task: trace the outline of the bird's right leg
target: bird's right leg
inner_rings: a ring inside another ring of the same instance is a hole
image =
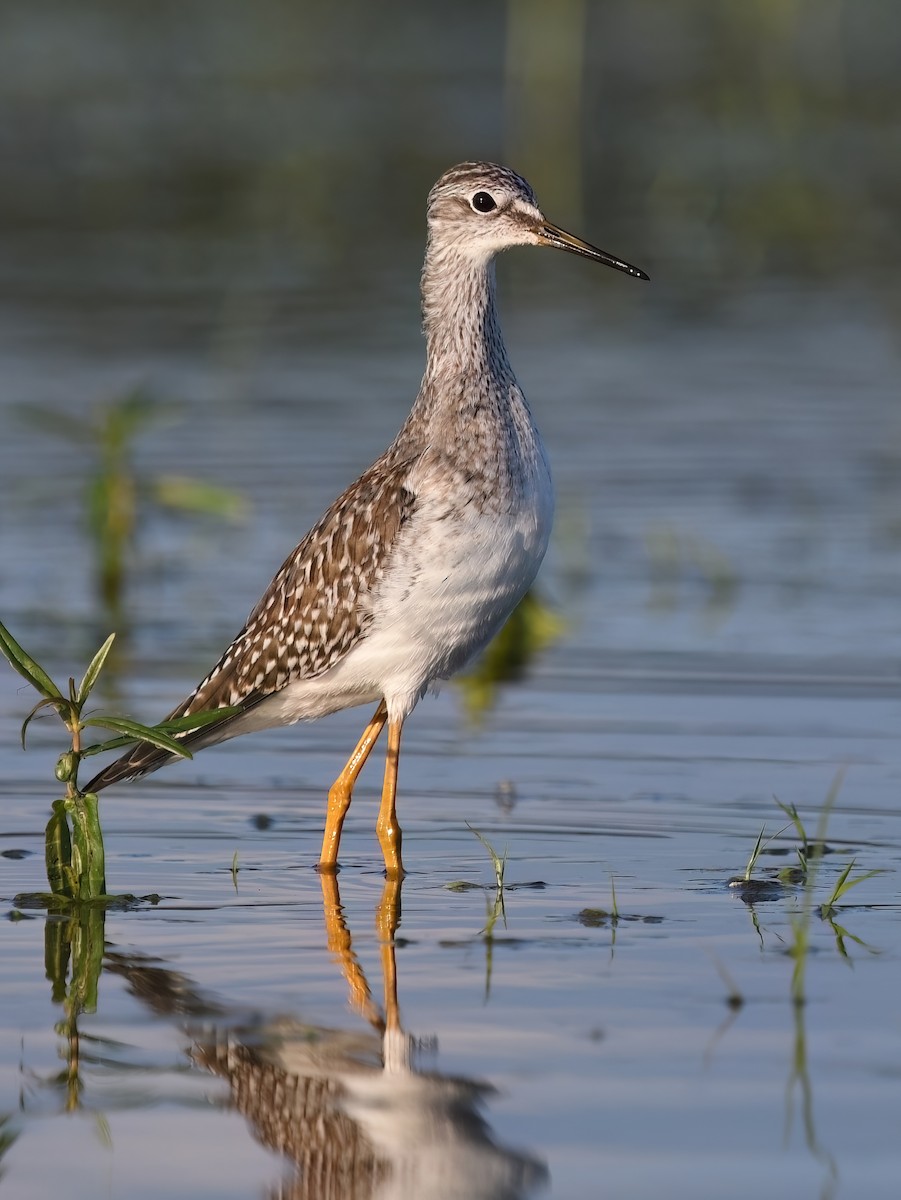
[[[337,858],[343,822],[350,805],[355,782],[379,736],[387,720],[387,709],[383,700],[368,724],[355,749],[329,791],[326,822],[318,870],[322,872],[334,872],[337,867]]]
[[[385,862],[386,874],[389,879],[402,879],[404,875],[401,854],[402,832],[397,820],[396,809],[396,795],[401,736],[403,728],[403,720],[388,722],[388,744],[381,804],[376,827]]]

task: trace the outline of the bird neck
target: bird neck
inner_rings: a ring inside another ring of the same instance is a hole
[[[547,469],[537,429],[507,357],[495,305],[495,276],[492,262],[478,262],[450,250],[438,251],[429,245],[422,274],[423,314],[428,356],[421,387],[409,415],[388,452],[389,459],[411,459],[430,450],[448,462],[457,460],[468,494],[486,505],[510,502],[510,496],[521,494],[526,476],[547,479]]]
[[[427,251],[422,276],[423,325],[427,343],[427,365],[422,387],[437,384],[446,389],[458,380],[505,392],[515,381],[502,336],[495,301],[495,274],[493,261],[474,260],[452,250],[439,250],[430,244]]]

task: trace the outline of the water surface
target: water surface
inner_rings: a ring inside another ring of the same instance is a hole
[[[818,25],[742,33],[772,69],[756,91],[744,60],[699,52],[733,42],[644,4],[648,37],[616,6],[589,21],[586,97],[615,92],[623,122],[601,126],[585,108],[584,205],[558,187],[556,218],[640,263],[655,277],[649,288],[563,256],[513,254],[499,266],[503,322],[512,359],[547,440],[560,499],[556,533],[537,591],[556,616],[548,642],[472,716],[473,691],[452,684],[418,708],[405,735],[400,806],[409,874],[399,897],[385,892],[374,828],[379,767],[365,771],[345,831],[336,897],[315,873],[327,788],[359,734],[364,712],[233,742],[102,797],[110,890],[150,898],[77,928],[15,900],[43,886],[43,835],[60,735],[47,720],[34,724],[25,754],[17,730],[32,701],[11,671],[0,671],[0,934],[0,1171],[10,1196],[283,1196],[552,1197],[895,1196],[898,1156],[901,783],[901,433],[897,405],[897,294],[883,259],[892,249],[890,155],[866,151],[851,179],[836,145],[870,146],[881,124],[858,86],[864,62],[893,110],[881,49],[847,13],[841,38]],[[504,138],[486,133],[485,104],[504,97],[502,30],[462,7],[485,37],[444,72],[401,72],[396,44],[373,43],[373,64],[352,74],[328,125],[290,123],[312,101],[273,84],[274,39],[237,37],[234,13],[211,42],[202,4],[187,42],[122,23],[70,31],[81,66],[40,85],[83,119],[69,155],[22,149],[0,281],[0,616],[54,675],[76,674],[113,626],[120,637],[98,701],[147,721],[173,708],[235,633],[276,567],[329,501],[394,437],[422,372],[416,289],[425,188],[451,159],[504,151]],[[22,418],[43,405],[88,422],[140,385],[159,410],[131,447],[142,512],[118,615],[98,602],[83,509],[93,453]],[[763,880],[795,860],[797,838],[773,799],[796,805],[811,831],[839,772],[844,772],[815,883],[752,896],[732,887],[763,825],[773,837],[754,871]],[[185,476],[232,488],[245,502],[241,522],[175,515],[157,502],[160,476]],[[147,40],[185,50],[167,59],[185,111],[207,114],[183,140],[139,72],[116,71]],[[830,923],[815,911],[849,861],[880,873],[853,889]],[[90,952],[106,940],[97,994],[68,1026],[62,992],[90,980]],[[412,113],[389,130],[367,115],[371,70],[393,80],[372,110]],[[508,856],[501,916],[490,859],[467,823]],[[761,196],[739,164],[766,162],[785,204]],[[792,978],[802,931],[809,929],[803,1005],[792,1002]],[[598,71],[618,46],[641,46],[633,72]],[[18,47],[54,45],[26,13],[16,23]],[[186,85],[201,62],[234,106]],[[43,185],[44,172],[82,185],[69,208]],[[561,171],[535,151],[536,189],[553,194]],[[737,71],[734,97],[705,65],[722,61]],[[722,144],[700,114],[736,120]],[[441,112],[429,158],[418,122]],[[196,144],[206,145],[217,170],[200,180]],[[737,203],[754,192],[760,221],[741,220]],[[717,162],[724,175],[718,203],[704,208]],[[598,185],[627,146],[632,166]],[[327,22],[307,32],[313,46],[331,45]],[[325,76],[305,81],[317,98],[333,95]],[[303,145],[296,161],[278,157],[292,135]],[[267,132],[242,144],[233,123]],[[364,178],[371,203],[343,185]],[[330,150],[310,166],[316,138]]]

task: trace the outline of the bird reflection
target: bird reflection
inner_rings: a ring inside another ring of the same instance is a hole
[[[186,1015],[193,1043],[191,1054],[196,1062],[228,1082],[234,1103],[263,1144],[289,1157],[298,1170],[269,1192],[273,1200],[525,1200],[540,1190],[548,1178],[545,1165],[530,1156],[498,1144],[480,1110],[493,1088],[481,1081],[445,1075],[416,1066],[423,1046],[401,1028],[394,940],[399,918],[401,881],[387,880],[376,914],[384,991],[383,1005],[374,1002],[366,976],[354,952],[334,875],[321,875],[326,938],[348,985],[351,1005],[371,1027],[356,1033],[305,1024],[294,1018],[246,1021],[222,1008],[204,1003],[178,973],[112,955],[109,968],[127,977],[132,991],[157,1011]]]

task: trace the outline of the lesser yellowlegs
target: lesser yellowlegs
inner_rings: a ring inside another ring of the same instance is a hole
[[[384,726],[388,725],[388,750],[377,830],[389,878],[402,876],[401,839],[395,804],[401,735],[405,720],[432,682],[448,678],[489,642],[532,583],[545,554],[553,518],[553,493],[545,449],[508,359],[496,312],[493,260],[498,252],[517,245],[549,246],[569,251],[645,280],[644,272],[547,222],[528,183],[508,167],[470,161],[451,168],[437,181],[428,198],[428,238],[422,277],[422,301],[428,360],[418,396],[394,443],[334,503],[288,557],[241,630],[208,675],[171,717],[232,705],[241,711],[183,738],[195,750],[247,732],[317,718],[348,707],[378,701],[378,707],[330,792],[319,869],[335,870],[342,827],[357,778]],[[91,791],[147,774],[176,757],[145,742],[102,770],[87,787]]]

